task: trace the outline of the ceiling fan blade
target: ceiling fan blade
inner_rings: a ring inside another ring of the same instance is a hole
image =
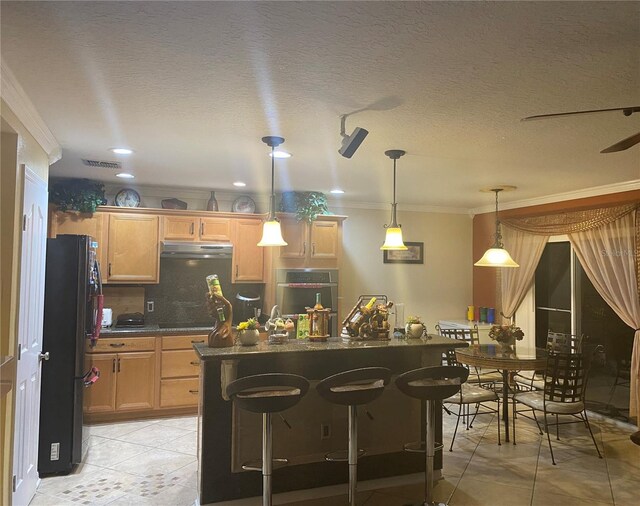
[[[627,149],[639,143],[640,143],[640,132],[637,133],[614,144],[602,150],[601,153],[609,153],[622,151]]]
[[[640,112],[640,106],[631,106],[629,107],[611,108],[607,109],[587,110],[576,111],[559,113],[536,115],[531,116],[523,118],[521,121],[526,121],[550,118],[567,116],[571,115],[586,114],[615,111],[623,111],[626,117],[635,112]]]

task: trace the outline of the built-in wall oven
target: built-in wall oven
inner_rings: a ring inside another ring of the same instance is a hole
[[[322,305],[326,308],[331,308],[330,328],[332,336],[338,336],[338,269],[276,269],[276,303],[279,307],[282,314],[287,317],[296,318],[298,314],[306,314],[306,307],[313,307],[316,302],[316,294],[320,292]]]

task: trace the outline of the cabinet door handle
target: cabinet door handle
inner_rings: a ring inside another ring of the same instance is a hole
[[[112,265],[110,261],[108,264],[108,275],[110,278],[111,274],[112,268],[111,269]]]
[[[119,356],[117,359],[117,371],[120,372],[121,368],[121,362]]]
[[[305,256],[306,254],[306,242],[307,241],[303,242],[303,247],[302,256]]]
[[[312,243],[312,255],[315,255],[315,243],[316,242]]]
[[[235,277],[237,278],[239,274],[239,268],[238,264],[236,264],[235,273]]]
[[[190,364],[194,366],[198,366],[199,365],[199,361],[191,361]]]
[[[195,227],[195,222],[192,222],[190,228],[190,235],[194,235]]]
[[[116,371],[116,360],[114,357],[113,362],[112,372],[115,373]]]
[[[125,345],[125,343],[110,343],[110,347],[119,348],[124,347]]]
[[[204,224],[205,226],[204,222],[201,222],[200,227],[200,234],[201,236],[204,235]]]
[[[193,394],[197,394],[199,392],[196,388],[195,390],[189,390],[189,393]]]
[[[192,340],[191,343],[193,344],[204,343],[204,340]]]

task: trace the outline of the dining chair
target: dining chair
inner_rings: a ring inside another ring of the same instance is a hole
[[[455,413],[445,408],[448,414],[456,414],[457,418],[455,427],[449,450],[452,451],[461,418],[465,418],[466,431],[473,427],[473,423],[477,415],[492,414],[497,414],[498,420],[498,445],[501,445],[500,428],[500,398],[494,390],[480,385],[479,380],[474,384],[469,382],[473,375],[479,376],[479,373],[469,368],[469,377],[466,382],[462,384],[460,391],[453,395],[443,400],[443,406],[446,404],[458,405],[458,411]],[[448,366],[457,367],[468,367],[458,362],[455,355],[455,350],[449,348],[446,352]],[[485,404],[487,402],[497,402],[497,406],[495,409],[490,407]],[[471,413],[470,409],[471,405],[475,405],[475,412]],[[483,407],[483,411],[479,410]]]
[[[559,441],[559,425],[574,423],[584,423],[590,434],[599,458],[603,458],[593,435],[587,415],[584,398],[590,363],[589,357],[596,353],[597,347],[591,354],[575,353],[560,353],[549,351],[543,378],[543,389],[516,393],[513,398],[513,441],[516,445],[516,414],[531,418],[522,412],[531,411],[541,435],[543,432],[535,411],[542,411],[544,416],[544,429],[547,435],[553,465],[556,465],[550,438],[549,425],[556,425],[556,437]],[[549,423],[547,415],[556,415],[555,423]],[[561,421],[558,416],[569,416],[574,419]],[[518,403],[524,405],[529,409],[517,410]]]
[[[472,328],[461,328],[441,327],[438,323],[435,328],[437,333],[442,336],[467,342],[470,345],[479,344],[479,331],[477,325],[474,324]],[[502,383],[502,374],[496,370],[486,370],[474,367],[472,371],[478,374],[470,374],[468,381],[474,383],[480,384],[482,386],[490,385],[493,387],[497,383]],[[448,358],[446,354],[443,354],[443,363],[447,363]]]

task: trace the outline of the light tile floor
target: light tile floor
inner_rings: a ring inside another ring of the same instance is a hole
[[[552,440],[557,466],[551,464],[546,436],[540,436],[533,422],[519,416],[517,426],[517,445],[507,444],[497,445],[497,421],[491,414],[477,420],[471,430],[460,430],[452,452],[445,451],[443,477],[435,487],[436,499],[452,506],[492,505],[519,506],[546,506],[601,505],[634,506],[640,503],[640,447],[630,443],[629,434],[637,428],[608,419],[592,416],[592,426],[604,459],[599,459],[586,429],[580,424],[561,426],[561,441]],[[31,505],[118,505],[191,506],[196,500],[196,417],[174,418],[90,426],[90,446],[86,461],[70,476],[44,478]],[[399,506],[419,502],[423,494],[422,475],[417,475],[359,483],[358,504],[368,506]],[[276,496],[274,503],[295,506],[337,506],[348,503],[341,486],[309,491],[293,492]],[[456,417],[444,415],[444,440],[450,441]],[[219,504],[239,506],[257,506],[261,500],[254,498]]]

